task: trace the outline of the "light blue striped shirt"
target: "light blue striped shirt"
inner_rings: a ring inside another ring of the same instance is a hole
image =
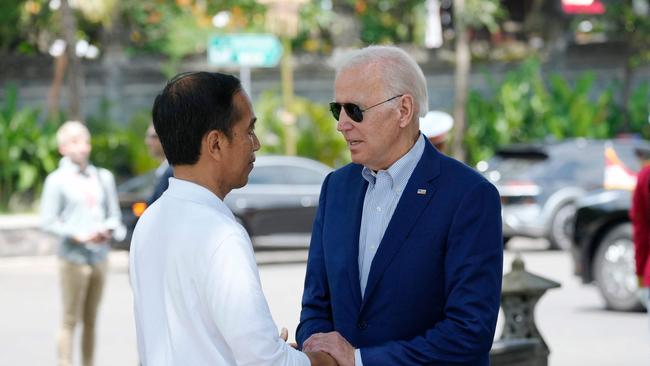
[[[411,150],[394,163],[386,170],[375,172],[365,166],[362,171],[362,176],[369,182],[364,199],[359,242],[359,274],[362,297],[365,292],[371,265],[387,227],[390,221],[404,189],[423,153],[425,145],[424,137],[421,133]]]

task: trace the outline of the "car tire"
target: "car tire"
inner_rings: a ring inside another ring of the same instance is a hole
[[[573,202],[562,206],[556,211],[551,222],[549,242],[550,240],[550,249],[557,250],[569,250],[572,245],[573,226],[575,218],[576,208]]]
[[[619,311],[638,311],[644,309],[637,294],[638,289],[634,258],[634,246],[632,238],[632,224],[623,224],[615,227],[606,234],[596,250],[593,260],[594,279],[608,309]]]

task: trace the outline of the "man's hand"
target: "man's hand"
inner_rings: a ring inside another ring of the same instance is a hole
[[[280,338],[285,342],[287,342],[288,338],[288,330],[286,327],[282,327],[280,333]],[[288,344],[292,347],[292,348],[297,349],[297,343],[293,342]]]
[[[309,359],[312,366],[337,366],[337,363],[333,357],[326,353],[322,352],[305,352],[305,353]]]
[[[77,244],[84,244],[88,243],[97,244],[107,244],[109,239],[112,237],[112,230],[102,230],[91,233],[82,235],[76,235],[72,237],[73,241]]]
[[[312,335],[303,343],[303,352],[323,351],[331,355],[337,362],[341,366],[355,366],[355,348],[343,337],[338,332],[334,331],[335,332],[323,333],[317,333]]]

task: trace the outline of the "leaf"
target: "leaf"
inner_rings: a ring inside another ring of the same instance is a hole
[[[36,180],[37,176],[37,169],[32,165],[25,163],[20,163],[18,167],[18,174],[19,172],[17,187],[17,192],[23,192],[27,190],[33,186]]]

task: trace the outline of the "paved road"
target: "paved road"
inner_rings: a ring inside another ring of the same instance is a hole
[[[601,366],[641,366],[650,364],[650,325],[645,313],[616,313],[603,310],[603,305],[594,287],[581,285],[572,275],[569,255],[565,253],[547,252],[534,245],[525,244],[520,246],[528,270],[562,283],[562,288],[550,291],[539,303],[536,315],[540,331],[551,349],[550,366],[596,365]],[[60,310],[55,257],[0,258],[0,345],[0,365],[55,365],[55,346],[54,339]],[[112,266],[98,325],[97,366],[136,365],[137,361],[131,306],[131,299],[127,275],[127,259],[125,253],[118,252],[111,255]],[[297,323],[305,264],[299,261],[307,256],[305,251],[289,252],[266,252],[258,255],[263,286],[277,325],[289,327],[292,339]],[[506,271],[510,268],[512,253],[506,253]],[[282,263],[287,258],[296,263]]]

